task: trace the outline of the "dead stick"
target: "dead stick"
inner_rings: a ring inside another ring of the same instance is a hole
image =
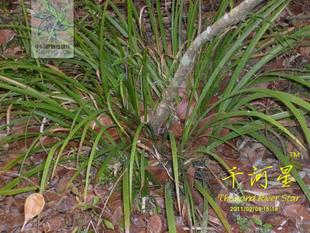
[[[178,93],[178,89],[187,78],[190,74],[194,66],[195,62],[196,55],[199,51],[199,50],[207,41],[211,41],[214,37],[218,35],[222,32],[227,28],[238,23],[242,20],[258,5],[265,0],[245,0],[240,4],[222,17],[199,35],[196,38],[191,45],[187,50],[183,56],[181,60],[177,70],[171,82],[165,89],[163,93],[162,98],[151,118],[151,124],[156,134],[158,135],[162,126],[162,125],[166,123],[169,117],[171,110],[174,111],[175,107],[171,106],[175,97],[176,97]]]

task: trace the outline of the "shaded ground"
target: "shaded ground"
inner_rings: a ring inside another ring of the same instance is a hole
[[[239,182],[243,183],[245,195],[261,195],[262,193],[274,196],[278,200],[252,200],[249,208],[245,210],[236,209],[237,201],[233,199],[233,194],[223,180],[227,175],[220,166],[211,160],[205,159],[196,163],[185,171],[188,177],[198,176],[208,183],[214,196],[226,215],[233,228],[233,232],[270,232],[271,227],[274,232],[301,233],[310,232],[310,220],[309,203],[296,183],[292,182],[290,187],[282,187],[283,183],[277,180],[281,173],[281,166],[274,156],[259,143],[244,138],[231,142],[239,149],[240,153],[236,152],[228,146],[222,146],[217,152],[230,167],[235,166],[246,175],[252,172],[252,166],[262,165],[274,167],[268,171],[269,182],[268,189],[262,189],[257,184],[252,187],[247,176],[238,176]],[[122,213],[123,209],[122,196],[117,183],[104,182],[94,178],[88,192],[86,204],[83,202],[84,182],[85,173],[83,171],[71,184],[70,180],[76,169],[76,164],[72,162],[62,166],[58,166],[53,179],[49,184],[49,189],[44,195],[46,205],[39,219],[32,220],[25,228],[25,232],[104,232],[120,232],[122,228]],[[147,170],[155,178],[150,187],[151,191],[149,197],[137,198],[131,220],[131,232],[167,232],[167,226],[164,207],[163,185],[169,180],[166,170],[171,170],[169,158],[163,157],[165,168],[160,164],[156,163],[156,159],[150,159]],[[25,199],[29,193],[0,197],[0,232],[19,232],[23,223],[24,215],[23,211]],[[309,41],[305,41],[303,45],[284,56],[279,57],[268,65],[267,69],[296,68],[301,70],[309,66],[310,58],[310,46]],[[279,24],[286,28],[298,27],[310,23],[310,4],[306,1],[293,1],[290,7],[284,11],[279,20]],[[28,147],[32,142],[23,140],[0,148],[0,168],[6,165]],[[16,57],[23,56],[24,51],[14,43],[10,43],[14,36],[14,32],[0,30],[0,44],[3,50],[2,57]],[[300,175],[306,184],[310,185],[310,162],[309,154],[305,153],[292,158],[292,163],[301,170]],[[182,205],[181,212],[177,218],[177,232],[189,232],[189,222],[186,210],[186,206]],[[209,232],[225,232],[213,209],[209,209]],[[15,167],[8,172],[0,173],[0,187],[19,176],[19,170]],[[38,153],[25,162],[25,169],[40,165],[46,157],[45,153]],[[277,90],[290,91],[296,87],[287,81],[280,81],[269,84],[268,88]],[[21,183],[16,187],[23,188],[31,184],[39,185],[40,175],[28,179],[21,177]],[[203,199],[196,191],[192,190],[193,200],[198,210],[202,211]],[[148,153],[150,158],[156,153],[150,144],[141,144],[140,149]],[[273,104],[265,100],[257,103],[267,109],[271,109]],[[115,176],[120,176],[118,164],[114,164],[112,168]],[[286,151],[295,152],[300,150],[289,143]],[[17,135],[22,135],[26,129],[22,128],[11,130]],[[171,129],[177,135],[181,131],[178,125]],[[53,138],[46,138],[44,143],[53,143]],[[302,95],[309,98],[309,94],[299,90]],[[279,207],[277,209],[265,208],[274,205]],[[95,178],[97,171],[93,169],[92,174]],[[5,119],[0,119],[0,124],[5,124]],[[204,143],[206,139],[192,143]],[[0,141],[2,136],[7,132],[0,132]],[[39,130],[39,126],[28,130]],[[181,106],[179,113],[181,119],[182,110]],[[99,215],[103,221],[98,222]],[[212,15],[212,11],[206,13]],[[91,148],[83,148],[87,151]]]

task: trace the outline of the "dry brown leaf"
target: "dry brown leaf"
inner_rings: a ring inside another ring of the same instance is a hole
[[[169,129],[169,131],[173,133],[174,134],[176,138],[178,138],[182,137],[183,133],[183,129],[181,124],[176,122],[174,123],[172,123]]]
[[[284,215],[291,218],[297,217],[301,218],[306,221],[310,221],[310,214],[308,210],[304,205],[298,204],[290,204],[292,205],[288,205],[283,208],[283,215]]]
[[[226,128],[224,128],[220,131],[219,136],[220,134],[220,138],[222,138],[226,136],[230,133],[230,130]]]
[[[186,98],[182,100],[177,107],[176,111],[177,115],[180,120],[185,120],[186,117],[186,113],[188,105],[188,101]]]
[[[63,215],[57,215],[57,214],[48,218],[47,221],[45,221],[43,225],[44,231],[45,232],[56,232],[64,226],[65,222],[65,216]]]
[[[16,34],[15,32],[9,29],[4,29],[0,30],[0,45],[4,44],[8,42],[13,39],[13,38]]]
[[[69,172],[60,178],[56,185],[56,192],[59,193],[65,193],[72,185],[70,181],[70,180],[73,175],[75,171],[69,171]]]
[[[121,221],[123,215],[123,211],[122,202],[121,200],[116,200],[118,201],[114,201],[111,205],[112,213],[110,219],[110,220],[114,226],[119,225]]]
[[[265,149],[263,145],[259,143],[252,143],[254,144],[250,144],[240,149],[240,155],[244,158],[250,159],[249,160],[252,166],[259,166],[262,162],[264,157],[265,151]]]
[[[287,217],[284,216],[280,214],[276,214],[272,213],[274,214],[269,214],[265,216],[264,215],[263,221],[264,219],[264,223],[270,224],[275,227],[285,226],[286,225],[288,221]]]
[[[164,196],[163,190],[162,189],[159,189],[155,190],[150,190],[150,194],[152,198],[154,198],[155,201],[158,206],[162,209],[166,208],[165,207],[165,203],[164,205],[165,202],[164,199],[163,195]]]
[[[7,58],[21,58],[23,55],[23,49],[19,46],[14,46],[16,47],[11,47],[6,49],[3,53],[3,56]]]
[[[183,221],[181,217],[177,216],[179,217],[176,217],[176,232],[181,233],[188,233],[189,231],[188,229],[184,229],[186,228]]]
[[[27,197],[24,206],[24,222],[21,230],[22,232],[24,228],[27,223],[33,218],[39,215],[42,211],[44,207],[45,203],[44,197],[39,193],[34,193]]]
[[[192,166],[191,166],[187,169],[186,174],[188,180],[189,186],[193,199],[194,203],[198,205],[203,203],[203,200],[201,195],[194,188],[194,180],[196,172],[196,168],[195,168]]]
[[[118,133],[115,127],[114,128],[114,123],[112,119],[108,116],[104,115],[98,119],[99,123],[99,126],[96,121],[92,122],[92,127],[95,131],[99,132],[101,128],[100,127],[100,126],[104,127],[108,127],[107,132],[114,140],[117,140],[119,137]],[[103,134],[103,138],[106,139],[107,139],[107,136]]]
[[[154,215],[150,217],[148,221],[147,228],[148,228],[147,232],[149,233],[153,232],[151,233],[161,233],[163,230],[163,223],[161,219],[160,215]]]
[[[186,86],[185,82],[183,82],[178,89],[178,93],[180,97],[185,97],[186,95]]]
[[[192,112],[195,105],[195,102],[191,103],[190,102],[190,107],[189,105],[189,101],[187,97],[185,97],[179,104],[177,107],[176,112],[176,113],[178,117],[181,121],[185,121],[185,120],[188,114],[189,117],[190,116]],[[187,108],[189,107],[189,109]]]
[[[299,49],[298,50],[300,54],[304,57],[309,57],[310,55],[310,47],[299,47]]]
[[[210,107],[219,101],[219,97],[217,96],[212,96],[209,100],[206,105],[207,108]],[[213,107],[209,113],[209,115],[211,115],[217,112],[218,111],[214,108]]]
[[[147,168],[147,171],[151,174],[154,179],[154,181],[159,183],[160,184],[166,184],[169,180],[170,179],[168,175],[166,170],[165,169],[157,160],[151,160],[150,159],[149,164]]]

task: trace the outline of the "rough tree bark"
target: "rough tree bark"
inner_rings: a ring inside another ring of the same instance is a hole
[[[181,60],[177,70],[171,82],[165,89],[163,93],[162,98],[151,118],[150,122],[156,134],[158,135],[162,126],[166,123],[171,112],[171,110],[175,110],[174,105],[172,107],[173,101],[178,94],[178,89],[187,78],[190,74],[194,66],[195,62],[196,55],[201,47],[208,41],[209,41],[222,32],[227,28],[238,23],[242,20],[258,5],[265,0],[245,0],[240,4],[222,17],[212,25],[208,27],[199,35],[196,38],[191,45],[184,54]]]

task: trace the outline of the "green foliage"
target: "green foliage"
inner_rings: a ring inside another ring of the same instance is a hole
[[[263,224],[261,220],[257,218],[254,217],[252,218],[239,217],[241,216],[237,217],[237,223],[242,231],[242,232],[246,232],[246,231],[251,229],[254,227],[258,228],[259,232],[262,233],[270,233],[272,230],[272,225],[267,223],[265,224]]]
[[[168,183],[165,187],[165,204],[167,219],[169,233],[176,233],[176,227],[174,211],[173,206],[173,200],[169,184]]]
[[[26,131],[19,135],[10,134],[0,140],[0,146],[20,140],[31,140],[31,146],[6,165],[3,170],[8,171],[14,167],[20,168],[20,175],[0,189],[0,195],[11,195],[36,190],[45,191],[59,164],[75,161],[77,170],[71,181],[77,178],[81,172],[85,173],[84,201],[87,195],[88,187],[92,180],[91,169],[95,168],[97,172],[95,179],[105,182],[112,180],[110,163],[120,163],[125,172],[122,181],[124,217],[124,228],[128,232],[130,228],[130,214],[134,200],[139,195],[147,195],[148,178],[146,153],[138,148],[138,143],[150,140],[156,147],[161,148],[148,123],[149,116],[156,106],[163,90],[171,80],[183,53],[197,35],[209,22],[199,23],[202,0],[190,1],[185,18],[184,0],[173,0],[171,8],[171,31],[167,31],[160,5],[162,1],[146,1],[147,19],[151,28],[147,29],[139,17],[139,13],[132,1],[127,0],[127,18],[113,1],[105,1],[103,7],[91,1],[84,1],[83,6],[87,14],[76,19],[75,43],[75,58],[67,60],[38,60],[24,59],[0,61],[0,117],[5,118],[7,109],[12,106],[11,119],[8,125],[0,125],[0,131],[22,125],[27,129],[31,126],[41,126],[41,131]],[[228,29],[205,46],[197,56],[194,72],[187,84],[186,93],[189,97],[189,103],[195,103],[192,113],[188,107],[182,138],[177,140],[173,132],[169,134],[169,146],[164,152],[171,155],[175,185],[165,185],[165,201],[169,232],[176,232],[173,201],[175,194],[179,203],[184,200],[188,207],[188,213],[193,225],[207,224],[208,206],[213,208],[228,231],[231,227],[207,188],[197,182],[195,187],[206,200],[203,220],[197,213],[193,203],[190,186],[183,172],[188,164],[204,155],[210,156],[226,169],[227,165],[216,152],[219,147],[234,139],[249,137],[259,142],[269,149],[284,166],[289,163],[286,149],[279,146],[283,142],[289,142],[302,150],[309,150],[310,134],[307,122],[310,110],[309,103],[302,95],[259,87],[278,80],[287,80],[300,88],[310,89],[310,70],[306,66],[304,70],[265,71],[264,67],[272,60],[297,46],[302,40],[310,37],[309,26],[289,32],[277,26],[276,19],[288,4],[288,0],[271,0],[236,27]],[[13,24],[0,26],[14,28],[22,37],[23,48],[29,51],[29,27]],[[40,187],[28,186],[21,189],[17,187],[24,178],[37,175],[41,176]],[[35,167],[28,167],[27,162],[35,153],[46,153],[45,162]],[[192,151],[189,145],[207,131],[209,142]],[[291,172],[310,201],[310,191],[298,174],[297,168]],[[234,1],[222,1],[214,20],[221,17]],[[256,103],[265,99],[275,102],[277,106],[269,112]],[[270,226],[254,220],[249,220],[264,232],[268,232]],[[249,221],[241,218],[237,220],[241,227],[248,226]],[[72,141],[79,145],[69,153],[68,146]],[[291,128],[283,124],[284,120],[295,123],[296,127]],[[56,143],[42,143],[46,137],[56,139]],[[226,136],[219,135],[223,129],[230,129]],[[105,220],[106,228],[115,227]],[[215,104],[211,101],[214,96],[219,97]],[[187,153],[198,155],[186,158]],[[296,133],[296,129],[301,131],[302,137]],[[112,131],[118,135],[113,138]],[[205,121],[212,115],[212,120]]]
[[[237,217],[237,223],[240,227],[241,230],[244,231],[248,229],[249,229],[250,225],[249,221],[248,219],[243,217],[239,217],[238,219]]]

